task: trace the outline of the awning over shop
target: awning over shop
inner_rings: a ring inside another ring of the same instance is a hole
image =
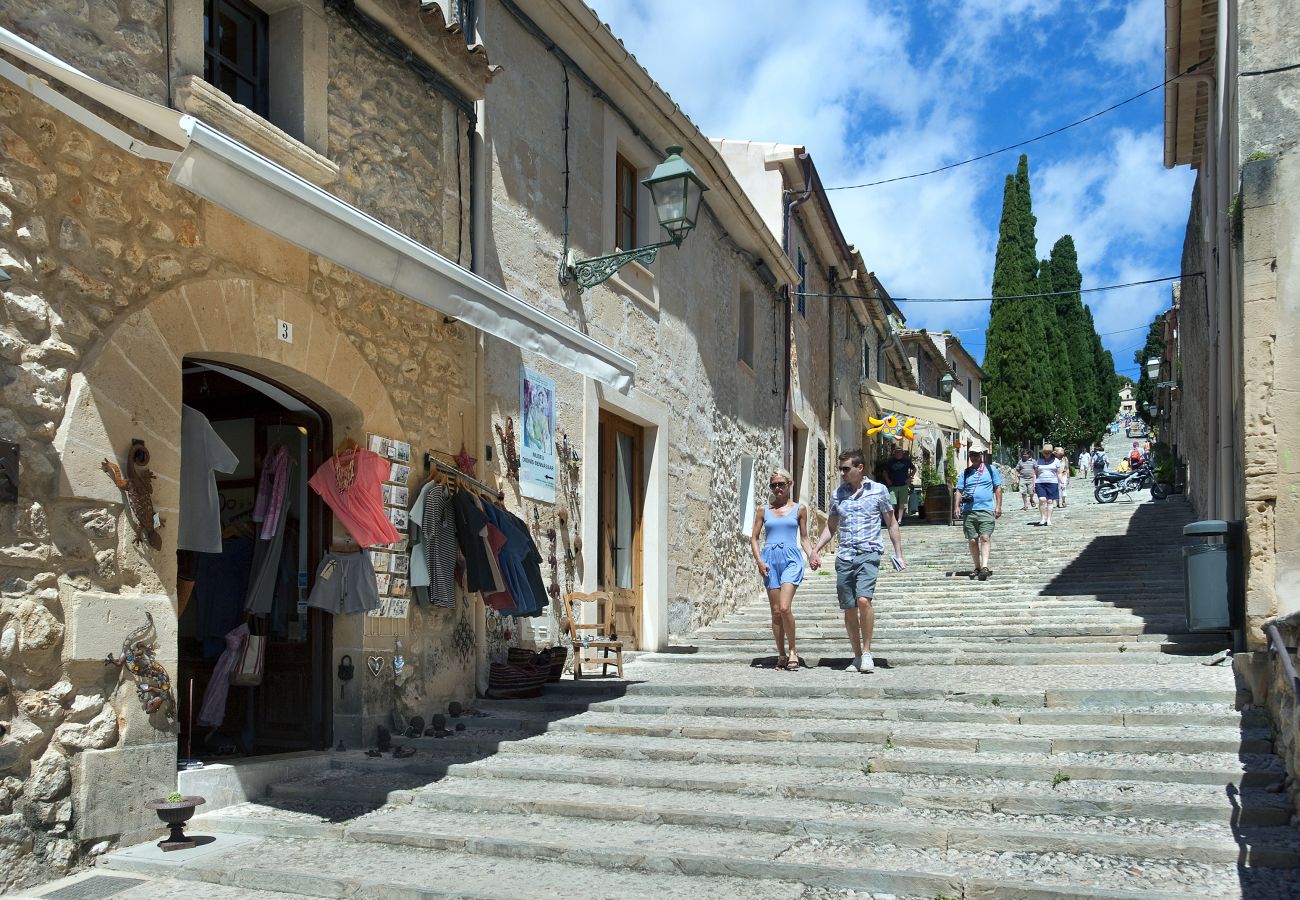
[[[152,146],[133,137],[21,70],[0,59],[0,75],[126,150],[141,157],[172,164],[169,180],[277,236],[425,306],[461,320],[478,329],[622,391],[630,390],[636,367],[634,362],[563,322],[516,297],[192,117],[99,82],[5,29],[0,28],[0,49],[184,149],[178,151]]]
[[[868,380],[863,383],[863,393],[877,406],[877,411],[882,413],[895,412],[910,417],[914,417],[920,422],[929,422],[946,429],[961,430],[961,421],[951,404],[937,398],[929,397],[891,385]]]

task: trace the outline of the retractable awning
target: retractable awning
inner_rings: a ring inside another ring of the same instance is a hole
[[[890,385],[868,380],[864,382],[862,392],[877,406],[877,411],[882,413],[895,412],[953,430],[960,430],[962,426],[960,418],[950,403]]]
[[[139,124],[182,149],[156,147],[135,138],[29,74],[0,58],[0,75],[123,149],[140,157],[172,164],[167,179],[249,222],[425,306],[461,320],[489,334],[624,392],[630,389],[637,368],[633,361],[493,284],[192,117],[104,84],[7,30],[0,28],[0,49],[94,101]]]

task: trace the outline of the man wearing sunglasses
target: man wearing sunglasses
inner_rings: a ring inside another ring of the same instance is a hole
[[[833,495],[828,520],[809,561],[814,570],[821,566],[820,552],[837,532],[840,537],[835,560],[838,599],[854,656],[847,671],[874,672],[871,644],[874,627],[873,597],[884,547],[881,537],[882,525],[888,531],[893,550],[893,564],[898,571],[906,568],[901,547],[901,534],[888,491],[885,486],[866,478],[864,456],[859,448],[842,453],[838,458],[842,482]]]

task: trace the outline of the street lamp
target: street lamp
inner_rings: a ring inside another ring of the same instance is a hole
[[[1145,371],[1148,378],[1153,381],[1157,380],[1159,376],[1161,365],[1161,360],[1155,356],[1147,360],[1145,364]]]
[[[603,282],[632,260],[649,266],[656,259],[658,249],[668,245],[679,246],[697,223],[702,193],[708,189],[690,165],[681,158],[682,147],[674,145],[667,148],[668,155],[641,184],[649,190],[659,224],[669,235],[669,240],[604,256],[581,260],[570,250],[566,259],[566,269],[581,288],[590,288]]]
[[[951,372],[946,372],[940,380],[940,386],[941,396],[946,400],[950,398],[957,379]]]

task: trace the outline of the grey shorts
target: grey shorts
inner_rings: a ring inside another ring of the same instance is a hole
[[[865,551],[849,559],[837,557],[835,563],[838,600],[840,609],[854,609],[858,598],[873,598],[882,554],[876,551]]]
[[[317,569],[315,581],[307,601],[308,605],[335,614],[351,614],[369,611],[379,606],[378,590],[370,554],[366,549],[354,552],[328,552]]]

